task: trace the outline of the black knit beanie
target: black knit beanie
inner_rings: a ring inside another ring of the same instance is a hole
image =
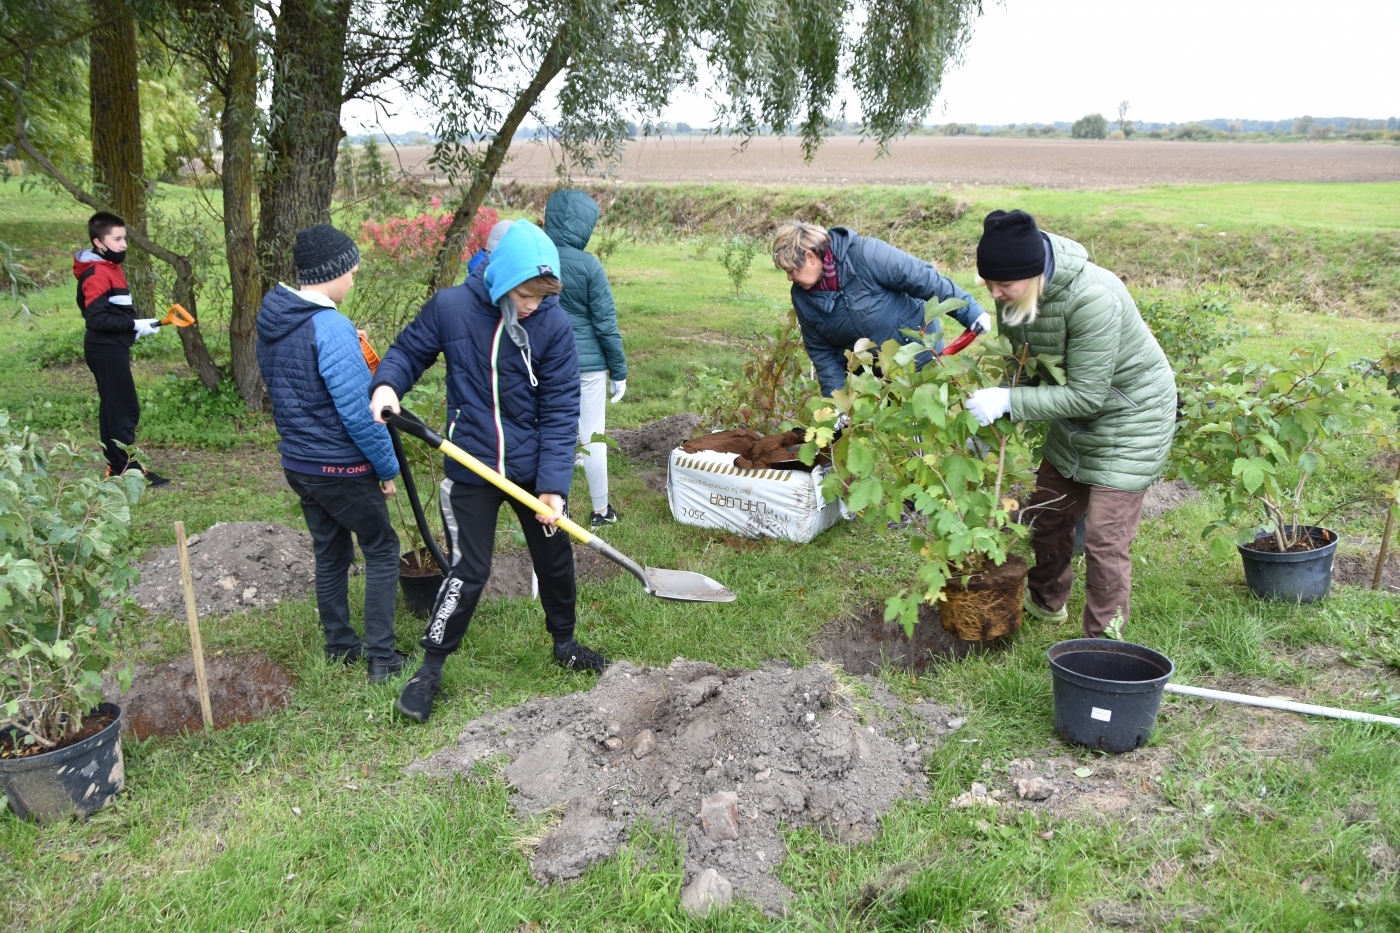
[[[300,285],[318,284],[331,281],[352,270],[360,261],[360,253],[355,243],[349,236],[328,224],[319,224],[297,233],[294,249],[294,259]]]
[[[1028,279],[1043,274],[1045,266],[1045,251],[1044,242],[1032,216],[1021,210],[1008,211],[996,210],[987,215],[984,221],[984,231],[978,245],[976,254],[978,274],[986,281],[1004,282]]]

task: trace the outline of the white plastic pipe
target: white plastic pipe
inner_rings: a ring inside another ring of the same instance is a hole
[[[1400,718],[1297,702],[1282,698],[1262,697],[1168,683],[1165,687],[1165,691],[1178,694],[1312,715],[1341,719],[1400,726]]]

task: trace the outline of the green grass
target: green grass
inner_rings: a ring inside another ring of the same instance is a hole
[[[504,785],[486,764],[465,780],[405,776],[402,767],[453,741],[465,723],[485,712],[590,683],[553,666],[536,603],[506,599],[483,604],[445,674],[446,694],[428,727],[409,727],[391,716],[396,685],[369,687],[361,670],[326,669],[312,602],[203,622],[206,652],[266,651],[297,677],[292,706],[273,717],[208,735],[125,743],[127,792],[86,823],[35,827],[0,813],[0,877],[12,892],[0,905],[4,928],[45,931],[228,930],[968,930],[1203,929],[1229,931],[1400,930],[1394,853],[1400,849],[1400,746],[1393,731],[1345,722],[1259,717],[1182,698],[1168,698],[1149,752],[1162,766],[1149,776],[1162,803],[1122,820],[949,810],[950,798],[1053,742],[1046,648],[1078,627],[1028,625],[1008,649],[887,681],[899,693],[962,706],[971,722],[930,756],[930,796],[899,805],[874,843],[849,848],[808,830],[791,831],[781,877],[796,895],[786,919],[767,918],[742,905],[702,922],[678,912],[681,852],[668,827],[637,827],[623,853],[568,886],[536,886],[518,844],[534,825],[512,814]],[[741,595],[734,605],[682,605],[649,599],[624,575],[580,584],[580,635],[613,657],[660,665],[679,655],[733,667],[813,660],[814,635],[827,620],[878,601],[909,578],[914,562],[904,537],[877,524],[842,524],[806,547],[776,542],[736,551],[719,534],[680,526],[622,456],[610,458],[615,503],[627,518],[606,536],[623,551],[657,565],[706,571]],[[1211,565],[1197,534],[1210,510],[1203,501],[1144,524],[1133,549],[1135,582],[1130,638],[1168,653],[1186,682],[1219,682],[1267,693],[1295,687],[1316,701],[1396,713],[1400,679],[1374,662],[1378,641],[1397,638],[1379,595],[1347,586],[1316,607],[1258,603],[1245,595],[1239,564]],[[786,315],[786,282],[760,258],[737,299],[713,251],[659,236],[623,243],[608,263],[632,370],[627,398],[608,412],[611,426],[639,424],[679,409],[672,393],[697,361],[736,373],[752,333],[773,329]],[[177,484],[146,496],[136,510],[135,552],[172,543],[175,519],[197,532],[220,520],[269,520],[302,527],[295,499],[279,483],[268,420],[194,388],[172,334],[141,342],[136,376],[147,405],[141,442]],[[0,405],[50,436],[95,434],[91,378],[74,352],[71,283],[44,292],[32,330],[0,318]],[[1222,223],[1287,193],[1308,221],[1342,230],[1358,200],[1394,198],[1395,186],[1233,187],[1120,193],[1010,192],[1085,217],[1122,210],[1130,224]],[[1255,298],[1241,307],[1250,355],[1280,355],[1298,341],[1324,337],[1350,357],[1373,353],[1395,324],[1276,308]],[[1377,481],[1373,452],[1360,444],[1314,485],[1317,503],[1345,502]],[[182,623],[135,619],[125,635],[130,658],[153,662],[188,650]],[[46,249],[73,218],[0,185],[0,219],[42,216],[25,248]],[[1363,503],[1335,520],[1349,540],[1375,540],[1380,518]],[[1270,756],[1251,743],[1263,729],[1286,730],[1297,750]],[[422,622],[399,614],[400,646],[412,650]],[[442,375],[435,369],[415,401],[427,415]],[[1307,648],[1359,665],[1321,668]],[[1070,608],[1073,621],[1082,607],[1082,565]],[[1086,751],[1071,752],[1090,767],[1108,766]],[[955,277],[970,288],[971,272],[954,263]]]

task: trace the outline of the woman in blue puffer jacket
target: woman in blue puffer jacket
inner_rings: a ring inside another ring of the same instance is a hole
[[[911,340],[902,329],[924,329],[924,307],[929,300],[963,299],[968,305],[951,313],[960,323],[982,335],[991,329],[991,318],[971,296],[930,265],[878,239],[864,237],[845,227],[824,228],[812,224],[793,222],[780,227],[774,242],[773,260],[793,284],[790,292],[807,352],[814,366],[824,397],[844,387],[847,374],[846,352],[862,337],[879,344],[891,338],[903,344]],[[942,330],[936,317],[928,326],[937,332]]]
[[[371,406],[377,420],[385,407],[398,411],[399,401],[440,355],[445,357],[448,406],[447,438],[556,509],[553,517],[539,516],[450,459],[439,496],[448,534],[450,562],[424,637],[425,664],[404,687],[395,708],[419,722],[429,719],[445,660],[460,644],[490,572],[499,505],[508,500],[520,519],[539,584],[540,599],[558,663],[569,668],[602,672],[608,661],[575,640],[575,575],[570,537],[554,529],[571,486],[579,407],[579,369],[572,326],[557,297],[562,289],[559,251],[537,226],[516,220],[497,245],[484,272],[436,293],[390,347],[374,375]]]

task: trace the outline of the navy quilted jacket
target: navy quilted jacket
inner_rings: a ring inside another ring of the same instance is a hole
[[[386,427],[375,422],[369,409],[370,372],[363,356],[354,324],[334,308],[315,303],[280,284],[265,295],[256,321],[258,362],[272,402],[274,420],[280,436],[279,449],[285,461],[291,460],[330,466],[370,463],[380,481],[392,480],[399,472]]]
[[[844,387],[847,375],[846,354],[862,336],[880,344],[890,339],[906,344],[912,339],[900,331],[923,328],[926,301],[960,298],[969,304],[951,315],[968,328],[984,311],[970,295],[930,265],[878,239],[860,236],[848,228],[834,227],[829,230],[832,252],[837,264],[839,291],[805,290],[794,283],[790,292],[807,352],[813,364],[824,396]],[[935,332],[942,332],[937,317],[928,326]],[[918,364],[927,363],[927,355]]]
[[[371,389],[388,384],[402,399],[426,369],[442,354],[446,362],[447,435],[453,442],[518,484],[534,487],[537,494],[568,495],[571,486],[579,414],[580,378],[572,326],[556,297],[548,297],[521,323],[530,337],[530,361],[505,332],[500,311],[492,301],[483,280],[483,265],[461,285],[438,290],[390,347],[376,371]],[[444,469],[452,480],[481,486],[485,482],[449,458]]]

